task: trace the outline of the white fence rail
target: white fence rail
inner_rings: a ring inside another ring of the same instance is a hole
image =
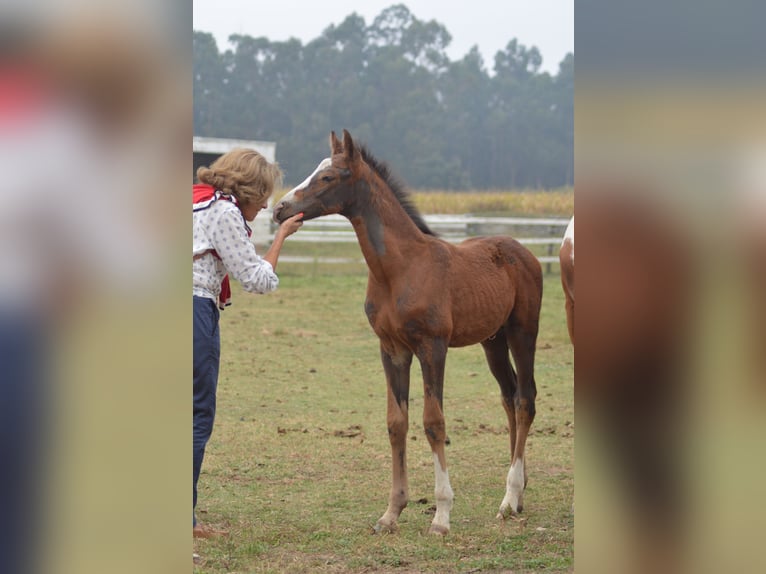
[[[558,263],[558,248],[570,218],[527,218],[505,217],[481,217],[469,215],[445,215],[431,214],[423,216],[429,227],[442,238],[453,243],[458,243],[470,237],[485,235],[509,234],[525,245],[548,245],[548,255],[538,256],[541,263]],[[349,221],[340,215],[329,215],[318,219],[307,221],[299,232],[290,238],[290,241],[313,243],[346,243],[356,242],[357,238]],[[271,221],[271,211],[262,213],[254,222],[253,239],[256,243],[269,243],[272,239],[276,226]],[[350,262],[348,258],[281,255],[279,261],[296,262],[345,263]]]

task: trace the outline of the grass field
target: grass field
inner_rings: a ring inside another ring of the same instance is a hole
[[[538,389],[537,414],[527,446],[528,484],[522,518],[500,521],[495,518],[510,461],[507,423],[497,387],[486,366],[480,346],[449,350],[447,362],[444,403],[448,436],[447,459],[455,497],[450,534],[443,538],[426,535],[433,510],[434,473],[430,451],[422,429],[422,386],[418,362],[413,363],[408,450],[411,502],[401,515],[398,534],[372,536],[372,525],[386,508],[390,482],[390,455],[385,418],[386,390],[377,341],[362,311],[367,277],[363,266],[279,265],[280,290],[265,296],[250,296],[234,285],[234,305],[221,314],[222,355],[216,424],[200,478],[198,512],[200,521],[231,531],[228,537],[193,542],[202,559],[195,572],[383,573],[568,572],[573,568],[574,519],[571,510],[574,492],[573,353],[567,337],[563,299],[557,268],[546,276],[536,367]]]

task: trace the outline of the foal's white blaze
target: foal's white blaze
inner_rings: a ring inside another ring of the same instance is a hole
[[[525,480],[524,475],[524,460],[520,458],[514,461],[510,468],[507,476],[506,493],[500,507],[500,511],[499,516],[505,516],[510,513],[517,513],[519,508],[522,504],[522,498]]]
[[[572,249],[571,250],[571,259],[574,264],[574,215],[570,221],[566,229],[564,237],[562,241],[562,247],[568,240],[571,244]]]
[[[295,192],[299,191],[306,188],[309,184],[312,178],[320,171],[330,166],[331,164],[331,158],[326,158],[321,161],[317,167],[305,180],[295,187],[282,198],[281,202],[287,202],[292,201]]]
[[[449,515],[453,505],[454,494],[450,484],[448,470],[442,467],[437,454],[433,453],[435,476],[435,488],[436,512],[432,524],[444,527],[449,531],[450,525]]]

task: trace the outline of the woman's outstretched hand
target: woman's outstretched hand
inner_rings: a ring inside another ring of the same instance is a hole
[[[279,228],[277,233],[282,234],[284,238],[288,237],[293,234],[302,227],[303,223],[302,219],[304,214],[301,212],[283,221]]]
[[[278,258],[285,239],[297,231],[303,224],[302,218],[304,214],[301,212],[283,221],[275,234],[272,244],[263,258],[270,263],[275,270]]]

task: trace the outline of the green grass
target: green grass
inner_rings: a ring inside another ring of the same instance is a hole
[[[455,497],[450,535],[440,538],[427,535],[433,502],[433,463],[422,428],[422,387],[419,366],[413,363],[408,450],[411,502],[401,515],[398,534],[374,536],[370,530],[386,507],[390,482],[390,451],[385,424],[386,392],[378,345],[363,312],[366,278],[365,268],[279,264],[280,290],[266,296],[250,296],[234,285],[234,305],[221,314],[222,353],[217,418],[200,479],[198,517],[203,522],[231,530],[227,538],[194,541],[204,561],[194,569],[198,573],[304,572],[321,573],[392,572],[567,572],[573,569],[573,353],[567,337],[563,298],[557,273],[547,275],[536,366],[538,389],[537,414],[528,443],[527,458],[529,480],[522,519],[495,520],[509,463],[507,424],[498,389],[487,368],[480,346],[449,350],[447,362],[444,403],[448,436],[447,458]]]

